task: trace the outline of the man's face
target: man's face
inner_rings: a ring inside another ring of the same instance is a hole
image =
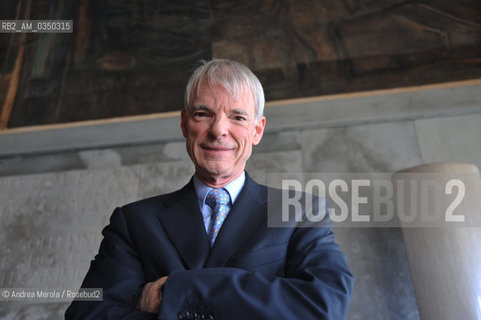
[[[214,187],[223,186],[237,177],[243,172],[247,159],[251,156],[252,145],[257,145],[261,140],[265,124],[265,117],[263,116],[255,123],[255,108],[253,94],[245,92],[234,99],[230,98],[226,90],[219,85],[209,86],[202,83],[198,94],[188,108],[187,112],[183,111],[181,118],[181,128],[186,141],[187,150],[195,166],[198,177],[205,183]]]

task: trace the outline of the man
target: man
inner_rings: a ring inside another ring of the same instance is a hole
[[[195,175],[184,188],[173,193],[139,201],[115,210],[108,226],[103,230],[104,239],[82,285],[85,288],[103,288],[103,302],[73,302],[66,313],[66,319],[304,319],[345,319],[352,289],[352,276],[343,255],[334,241],[334,236],[329,226],[301,228],[293,224],[283,228],[267,228],[267,188],[254,182],[243,170],[254,146],[261,141],[266,121],[263,115],[264,95],[260,82],[246,66],[230,60],[216,59],[202,65],[192,75],[186,88],[185,107],[181,114],[181,126],[188,152],[195,166]]]

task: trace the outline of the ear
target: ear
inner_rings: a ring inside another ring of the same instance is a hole
[[[255,126],[255,130],[252,142],[253,145],[255,145],[259,144],[262,138],[264,130],[266,124],[266,120],[265,116],[262,116],[257,122]]]
[[[181,114],[181,122],[180,124],[182,132],[184,137],[187,138],[187,124],[188,120],[187,118],[187,114],[184,109],[183,111],[182,109]]]

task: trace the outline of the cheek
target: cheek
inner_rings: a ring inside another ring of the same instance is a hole
[[[252,135],[249,134],[249,131],[246,130],[239,133],[237,141],[240,148],[239,148],[241,152],[246,153],[244,152],[249,152],[252,148],[252,144],[253,140],[252,139]]]
[[[203,135],[203,132],[205,132],[205,129],[197,125],[191,125],[189,128],[187,137],[188,141],[188,143],[194,144],[197,141],[201,140]]]
[[[186,146],[188,151],[192,156],[194,152],[195,151],[198,139],[199,136],[198,136],[194,130],[190,130],[186,138]]]

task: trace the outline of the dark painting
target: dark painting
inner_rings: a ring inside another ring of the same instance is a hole
[[[2,64],[0,86],[1,128],[9,128],[146,114],[179,110],[183,104],[183,90],[190,72],[200,60],[221,57],[231,58],[243,62],[257,74],[265,88],[267,101],[420,85],[477,78],[481,77],[481,4],[480,0],[384,1],[365,0],[289,1],[184,0],[180,1],[68,0],[7,0],[0,4],[0,19],[60,19],[73,20],[73,33],[0,33],[0,60]]]

